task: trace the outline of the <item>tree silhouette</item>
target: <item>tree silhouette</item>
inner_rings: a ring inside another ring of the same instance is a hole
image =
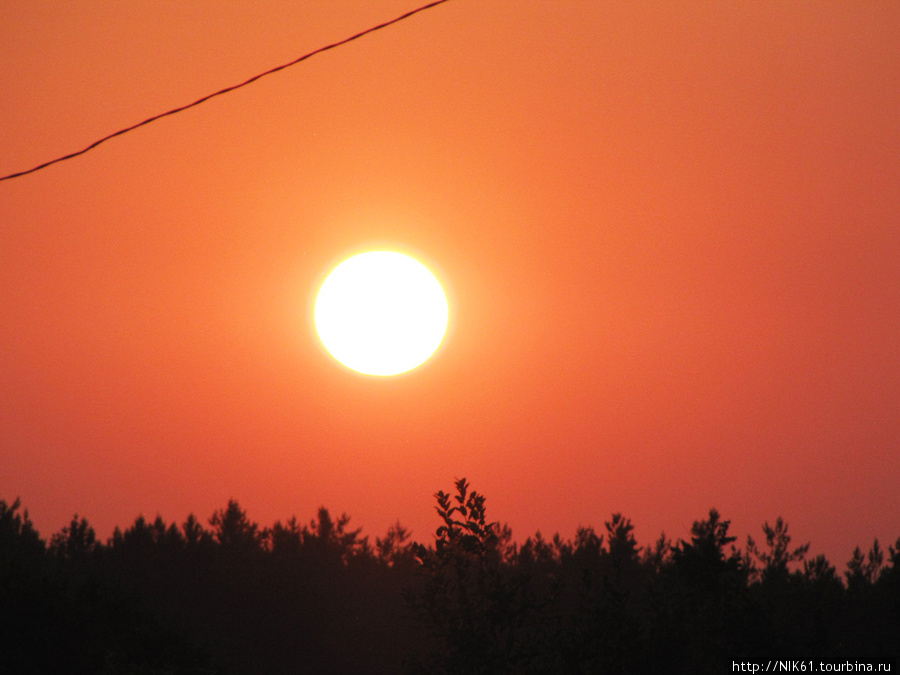
[[[96,550],[98,544],[95,532],[84,517],[79,518],[76,513],[69,525],[64,527],[61,532],[53,535],[50,544],[51,553],[62,558],[81,561]]]
[[[756,544],[752,537],[748,536],[747,550],[763,567],[758,572],[762,580],[777,583],[787,583],[789,571],[789,564],[793,562],[802,562],[810,547],[809,542],[790,551],[791,538],[788,534],[788,526],[780,516],[773,527],[766,521],[763,526],[767,549],[761,550]],[[756,575],[757,571],[754,567],[751,571],[752,576]]]
[[[284,524],[277,520],[272,527],[264,531],[264,538],[267,543],[268,550],[276,557],[282,559],[295,559],[299,557],[303,544],[303,529],[298,523],[296,517],[292,517]]]
[[[754,638],[745,619],[753,615],[745,594],[749,573],[741,554],[733,545],[736,538],[728,534],[730,521],[722,520],[717,510],[712,508],[706,520],[693,522],[690,541],[681,541],[672,549],[670,562],[663,567],[653,591],[653,617],[651,627],[657,661],[653,667],[664,668],[667,660],[693,672],[713,672],[729,659],[746,660],[750,654],[747,646]]]
[[[858,545],[854,550],[852,558],[848,561],[846,575],[848,588],[852,590],[873,584],[877,578],[884,561],[884,555],[876,538],[867,555],[863,555]]]
[[[42,558],[45,550],[45,545],[29,518],[27,509],[23,514],[16,513],[22,504],[17,498],[10,507],[5,501],[0,500],[0,551],[2,555],[0,559],[0,573],[4,578],[15,571],[22,571]]]
[[[211,533],[203,527],[193,514],[189,514],[181,528],[183,534],[184,544],[187,551],[194,552],[211,548],[213,541],[213,537]]]
[[[360,537],[361,529],[349,530],[348,526],[350,519],[349,515],[343,514],[335,521],[325,507],[320,507],[318,511],[318,518],[311,521],[309,528],[302,532],[303,543],[310,551],[312,555],[326,563],[335,563],[348,564],[355,555],[369,552],[367,538]]]
[[[226,508],[217,510],[209,520],[210,524],[213,528],[213,535],[223,551],[240,554],[247,554],[260,550],[261,540],[258,525],[248,520],[246,512],[241,508],[236,500],[230,499]]]
[[[376,538],[375,550],[379,560],[390,566],[410,566],[415,560],[415,553],[413,544],[409,541],[411,533],[398,522],[390,526],[384,538]]]
[[[463,478],[455,480],[456,494],[452,496],[441,491],[435,494],[437,514],[443,523],[436,529],[434,549],[416,543],[415,554],[425,572],[426,578],[421,597],[413,600],[415,605],[442,647],[431,655],[424,666],[425,671],[456,673],[508,673],[550,668],[553,657],[543,646],[550,637],[547,624],[540,621],[540,610],[545,608],[532,591],[530,575],[515,567],[516,549],[502,544],[512,536],[510,530],[486,519],[485,497],[474,490],[470,491],[468,482]]]

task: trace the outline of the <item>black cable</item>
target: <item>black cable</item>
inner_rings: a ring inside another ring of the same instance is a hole
[[[217,96],[236,90],[264,77],[297,64],[315,55],[345,44],[371,33],[401,21],[423,11],[444,3],[449,0],[435,0],[435,1],[408,12],[391,20],[375,26],[347,38],[312,51],[290,62],[273,68],[257,75],[241,83],[225,88],[201,98],[191,103],[165,112],[146,119],[134,125],[120,130],[98,140],[81,150],[46,162],[30,169],[0,177],[0,181],[6,180],[26,175],[48,167],[56,163],[79,156],[93,149],[111,139],[129,132],[167,116],[175,114],[196,106]]]

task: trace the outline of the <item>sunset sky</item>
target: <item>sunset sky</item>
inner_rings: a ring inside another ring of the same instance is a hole
[[[307,522],[321,505],[350,517],[374,541],[397,519],[428,543],[437,524],[431,495],[464,475],[487,498],[488,518],[508,522],[519,541],[538,530],[571,538],[580,524],[601,527],[614,511],[633,519],[639,543],[689,537],[691,523],[716,506],[742,540],[783,515],[794,537],[842,569],[856,544],[894,543],[900,527],[900,2],[542,2],[453,0],[194,108],[110,141],[81,157],[0,184],[0,499],[21,499],[43,537],[84,514],[103,539],[141,514],[182,522],[191,511],[204,520],[234,497],[261,526],[294,515]],[[413,9],[418,2],[35,2],[7,0],[0,7],[0,175],[23,170]],[[397,379],[360,376],[339,365],[321,347],[311,321],[315,292],[333,265],[354,253],[382,246],[413,253],[439,276],[450,299],[450,332],[435,357]]]

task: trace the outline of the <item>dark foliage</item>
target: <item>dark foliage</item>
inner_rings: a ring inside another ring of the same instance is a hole
[[[857,547],[842,576],[823,556],[808,557],[809,545],[793,546],[784,520],[763,524],[764,543],[749,538],[742,551],[715,508],[693,525],[689,541],[672,542],[663,535],[650,547],[638,545],[629,519],[614,513],[603,529],[579,528],[572,540],[536,534],[517,546],[508,527],[487,520],[485,497],[460,478],[453,494],[435,494],[439,524],[432,543],[414,543],[399,521],[371,546],[345,515],[335,518],[323,507],[307,525],[292,519],[262,528],[233,500],[210,517],[208,529],[192,514],[180,525],[141,516],[101,544],[86,519],[77,517],[45,543],[18,504],[0,501],[0,673],[89,673],[135,675],[342,673],[565,673],[724,672],[734,663],[790,658],[830,662],[896,663],[900,652],[900,539],[885,552],[877,540],[866,553]]]

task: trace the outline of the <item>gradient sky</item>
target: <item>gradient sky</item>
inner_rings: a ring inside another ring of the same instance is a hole
[[[234,496],[262,526],[295,515],[307,522],[321,505],[347,514],[375,540],[398,517],[419,541],[430,541],[437,523],[431,494],[463,476],[488,497],[488,517],[510,523],[517,538],[601,525],[616,510],[633,519],[639,543],[689,536],[690,525],[715,505],[742,539],[783,515],[794,537],[842,568],[856,544],[893,543],[900,531],[900,3],[540,2],[454,0],[230,94],[111,141],[84,156],[0,185],[0,499],[21,498],[44,537],[58,531],[77,511],[104,537],[142,513],[180,522],[191,512],[205,519]],[[0,5],[0,175],[22,170],[413,9],[417,2],[6,2]],[[451,299],[451,333],[437,355],[423,367],[396,380],[361,377],[336,364],[318,344],[311,321],[315,289],[335,263],[355,252],[384,245],[414,252],[440,276]]]

